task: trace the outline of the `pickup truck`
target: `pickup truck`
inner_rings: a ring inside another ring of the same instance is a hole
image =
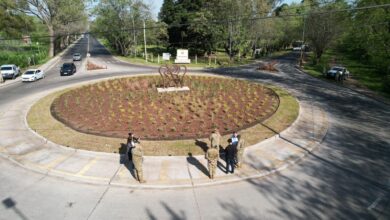
[[[8,64],[6,65],[2,65],[0,68],[1,76],[2,74],[3,79],[14,79],[18,76],[20,75],[20,68],[13,64]]]

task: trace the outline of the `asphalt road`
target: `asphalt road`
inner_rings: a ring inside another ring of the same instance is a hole
[[[287,89],[300,100],[308,101],[326,111],[330,120],[330,127],[328,133],[320,147],[298,164],[282,172],[265,178],[226,185],[180,190],[144,190],[78,183],[31,172],[21,168],[4,158],[0,158],[0,198],[3,202],[0,206],[0,219],[225,219],[390,219],[390,195],[390,107],[348,89],[312,78],[296,70],[292,65],[296,55],[292,54],[279,59],[281,72],[271,74],[258,72],[251,66],[214,70],[213,73],[275,84]],[[0,89],[0,105],[27,95],[50,88],[104,77],[157,71],[155,69],[122,63],[116,63],[124,70],[112,73],[94,74],[79,72],[69,77],[60,77],[58,65],[49,70],[45,79],[32,83],[17,83]],[[91,55],[111,62],[113,58],[91,37],[90,47]],[[74,50],[86,54],[88,39],[84,38]],[[71,51],[64,59],[69,59]]]

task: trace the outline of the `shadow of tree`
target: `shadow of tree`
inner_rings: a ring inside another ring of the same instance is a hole
[[[303,102],[325,109],[330,118],[330,127],[327,134],[320,147],[306,157],[299,163],[280,173],[260,179],[250,179],[236,185],[247,186],[246,191],[234,185],[234,189],[223,195],[223,187],[217,189],[215,194],[209,195],[212,190],[202,191],[208,199],[202,206],[211,205],[216,202],[218,207],[206,210],[221,211],[217,213],[201,213],[205,216],[211,216],[223,219],[356,219],[389,219],[389,211],[370,208],[381,194],[386,198],[379,202],[378,207],[390,207],[383,201],[389,201],[390,190],[389,186],[390,176],[390,110],[388,106],[370,99],[348,89],[324,82],[297,72],[291,65],[282,66],[296,61],[292,56],[281,63],[280,69],[283,71],[279,74],[268,74],[241,68],[230,68],[213,70],[214,73],[281,85],[287,88]],[[172,219],[187,218],[184,211],[175,211],[168,207]],[[293,145],[302,148],[295,139],[286,139]],[[262,167],[260,163],[253,163],[254,168]],[[200,190],[195,193],[200,194]]]
[[[282,63],[280,68],[285,74],[274,75],[242,69],[212,70],[218,74],[277,84],[288,88],[300,101],[323,108],[330,117],[331,125],[321,147],[311,153],[301,162],[288,170],[268,178],[247,180],[261,196],[266,198],[269,203],[270,209],[261,208],[265,213],[267,219],[377,219],[381,212],[390,215],[389,211],[386,212],[367,208],[381,195],[389,196],[390,189],[388,185],[390,169],[390,126],[389,122],[390,114],[389,106],[371,99],[349,89],[325,82],[297,72],[294,68]],[[244,214],[230,208],[229,213],[236,219],[251,219],[252,215],[245,215],[248,210],[243,206]],[[232,207],[240,207],[237,201],[229,202],[219,202],[223,210]],[[291,139],[287,141],[296,146],[302,148],[296,141]],[[255,168],[262,165],[254,163]],[[285,64],[292,61],[288,59]],[[389,206],[378,204],[382,207]],[[388,219],[388,215],[382,219]]]
[[[160,203],[165,210],[166,210],[170,217],[169,219],[174,220],[183,220],[187,219],[185,211],[183,210],[176,211],[172,208],[166,203],[164,202],[160,202]],[[161,216],[157,217],[155,216],[149,208],[146,208],[146,212],[149,218],[149,219],[153,220],[158,219],[168,219],[166,218],[161,218]]]

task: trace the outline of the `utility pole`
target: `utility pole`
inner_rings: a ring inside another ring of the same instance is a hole
[[[132,17],[133,32],[133,36],[134,46],[135,44],[134,49],[134,55],[136,58],[137,54],[137,45],[136,34],[135,25],[134,18],[134,14]]]
[[[143,21],[144,31],[144,48],[145,58],[146,62],[148,62],[147,58],[147,54],[146,41],[146,31],[145,20]]]
[[[300,57],[299,66],[302,67],[303,65],[303,58],[304,48],[303,48],[305,40],[305,15],[303,15],[303,26],[302,37],[302,41],[301,50]]]
[[[230,20],[229,22],[229,57],[231,61],[232,58],[232,24]]]

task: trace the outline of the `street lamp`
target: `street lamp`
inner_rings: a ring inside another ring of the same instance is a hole
[[[303,48],[305,39],[304,36],[305,38],[305,15],[303,15],[303,26],[302,37],[302,41],[301,50],[300,57],[299,66],[302,67],[303,65],[303,54],[304,50],[303,52],[304,46]]]

